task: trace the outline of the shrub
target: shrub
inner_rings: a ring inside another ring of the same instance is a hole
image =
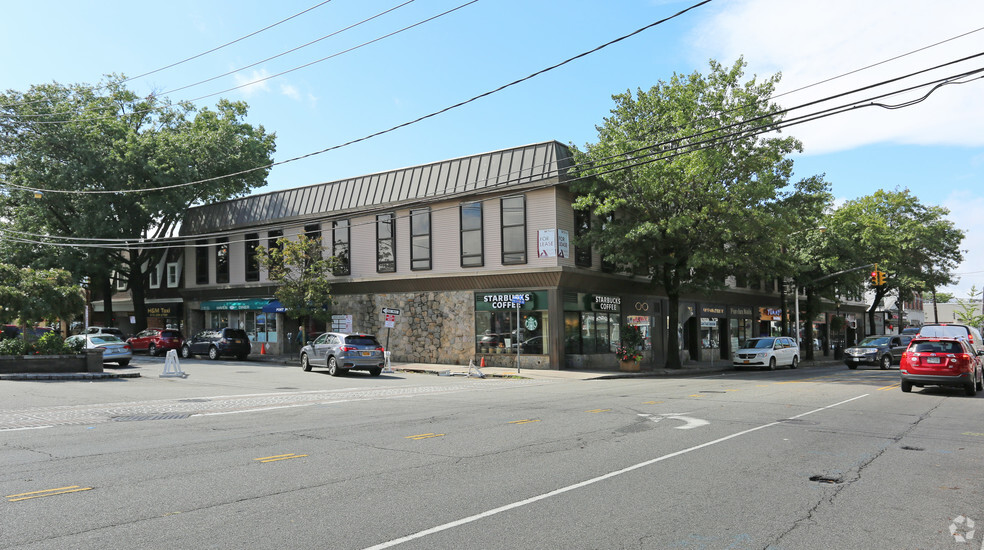
[[[54,355],[66,353],[66,347],[62,338],[57,334],[53,332],[47,332],[32,344],[33,349],[32,353],[44,355]]]
[[[0,355],[26,355],[26,346],[22,339],[18,338],[12,338],[0,340]]]

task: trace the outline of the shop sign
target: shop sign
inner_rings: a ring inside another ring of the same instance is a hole
[[[538,258],[549,257],[554,257],[557,255],[556,244],[556,234],[554,229],[548,229],[544,230],[538,230]]]
[[[726,315],[726,309],[724,305],[704,304],[700,306],[700,316],[704,318],[724,318]]]
[[[718,326],[718,322],[716,318],[706,318],[702,317],[700,321],[700,326],[703,328],[715,328]]]
[[[592,310],[617,312],[620,310],[621,298],[616,296],[593,295],[592,306]]]
[[[782,309],[773,307],[759,307],[760,316],[760,320],[767,321],[781,321],[782,317]]]
[[[570,258],[570,246],[569,233],[567,230],[559,229],[557,231],[557,249],[558,257],[563,258]]]
[[[147,307],[147,317],[161,318],[176,317],[180,316],[180,304],[178,305],[158,305]]]
[[[734,305],[728,307],[729,317],[734,318],[749,318],[753,317],[753,308],[750,306],[732,306]]]
[[[491,294],[476,294],[476,310],[504,310],[515,309],[516,305],[513,301],[513,296],[521,296],[524,303],[520,305],[520,309],[527,310],[535,309],[536,293],[527,291],[525,292],[506,292]]]

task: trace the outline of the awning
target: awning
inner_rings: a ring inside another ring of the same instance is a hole
[[[243,300],[211,301],[203,301],[201,305],[201,310],[206,311],[229,310],[261,310],[271,301],[268,299],[247,299]]]
[[[262,311],[268,313],[285,313],[288,309],[278,300],[274,299],[264,306],[262,307]]]

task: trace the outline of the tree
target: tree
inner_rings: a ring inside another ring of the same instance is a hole
[[[146,316],[144,296],[148,273],[161,252],[140,246],[143,242],[171,235],[190,206],[241,196],[264,184],[274,149],[275,136],[245,122],[247,104],[220,100],[214,110],[176,104],[153,95],[142,98],[125,88],[123,76],[109,76],[101,86],[48,84],[33,86],[26,92],[9,91],[0,95],[0,207],[5,214],[5,232],[21,235],[25,241],[50,241],[45,235],[120,241],[116,248],[70,239],[71,248],[5,241],[0,257],[20,265],[68,268],[78,281],[87,275],[97,288],[102,288],[108,317],[112,313],[110,277],[116,273],[127,281],[133,299],[138,330],[144,328]],[[45,190],[40,196],[14,186]]]
[[[968,293],[968,300],[957,299],[957,303],[960,309],[956,313],[957,318],[962,323],[979,329],[984,327],[984,310],[981,305],[981,299],[984,293],[976,288],[976,284],[972,286]]]
[[[885,285],[873,287],[874,297],[868,311],[868,331],[874,330],[874,313],[884,297],[893,292],[901,296],[914,292],[928,291],[954,283],[953,271],[964,258],[959,247],[965,234],[946,218],[949,211],[942,207],[924,205],[906,189],[891,191],[880,190],[871,195],[846,202],[835,210],[828,221],[836,233],[854,236],[854,260],[866,264],[876,264],[887,276]],[[856,281],[860,283],[869,273],[858,273]]]
[[[780,190],[787,186],[793,165],[786,155],[801,148],[797,139],[776,135],[758,136],[780,122],[779,108],[769,101],[778,76],[741,83],[745,62],[740,59],[730,68],[711,61],[709,74],[674,75],[669,82],[660,82],[649,90],[614,95],[615,106],[598,130],[598,143],[585,145],[584,152],[573,147],[580,180],[573,183],[576,209],[589,211],[601,219],[577,244],[594,246],[603,257],[623,272],[647,275],[656,293],[660,287],[669,299],[669,333],[667,367],[680,368],[678,328],[680,296],[687,291],[720,288],[727,275],[764,272],[763,259],[775,255],[776,236],[788,232],[789,217],[783,213]]]
[[[268,249],[264,247],[257,247],[257,257],[259,262],[268,269],[270,279],[280,283],[273,295],[287,308],[291,314],[304,322],[301,326],[305,326],[307,320],[314,319],[327,323],[331,318],[333,302],[329,278],[341,265],[336,257],[324,257],[321,238],[310,238],[300,234],[295,242],[283,237],[277,240],[276,246]]]
[[[0,323],[19,321],[22,328],[40,321],[58,319],[64,321],[70,320],[83,311],[84,303],[81,287],[73,283],[72,275],[66,271],[57,269],[45,270],[37,270],[30,268],[19,268],[6,264],[0,264],[0,313]]]
[[[953,301],[955,297],[954,293],[924,291],[921,294],[923,300],[928,302],[943,303],[949,303]]]

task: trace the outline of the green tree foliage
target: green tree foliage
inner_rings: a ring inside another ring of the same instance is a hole
[[[942,207],[924,205],[907,189],[892,191],[880,190],[871,195],[849,201],[837,208],[829,218],[830,229],[837,234],[852,236],[854,242],[850,252],[857,265],[877,264],[879,269],[887,274],[887,284],[872,288],[875,294],[868,311],[868,329],[874,328],[874,313],[884,297],[890,293],[905,295],[911,292],[924,292],[954,283],[953,271],[964,258],[960,246],[965,233],[957,228],[946,217],[950,211]],[[857,272],[855,283],[863,283],[870,275],[870,270]]]
[[[620,271],[647,275],[669,297],[669,326],[678,327],[680,296],[687,291],[718,289],[728,275],[765,273],[774,268],[780,237],[803,224],[787,214],[783,191],[787,187],[793,166],[787,155],[801,148],[796,139],[775,134],[757,135],[781,121],[778,107],[768,101],[779,77],[742,82],[745,63],[740,59],[730,68],[711,61],[709,74],[674,75],[669,82],[661,82],[647,91],[614,95],[615,106],[598,130],[598,141],[574,152],[583,180],[574,183],[575,208],[592,212],[603,223],[592,223],[590,233],[577,244],[594,246],[608,262],[615,264]],[[678,332],[669,329],[667,367],[680,367]]]
[[[293,241],[285,237],[277,239],[277,246],[269,249],[262,247],[257,247],[257,257],[259,262],[268,269],[270,279],[280,283],[273,295],[287,308],[290,314],[300,319],[314,319],[324,322],[330,321],[333,303],[329,279],[333,272],[339,268],[340,262],[333,256],[324,258],[321,237],[313,239],[300,234],[297,240]]]
[[[125,88],[123,76],[110,76],[100,86],[47,84],[33,86],[27,92],[9,91],[0,95],[0,209],[4,214],[2,229],[8,237],[0,247],[0,260],[19,265],[67,268],[80,280],[87,275],[109,303],[111,274],[119,273],[128,281],[140,330],[145,319],[144,291],[149,271],[162,252],[140,247],[141,242],[170,235],[182,219],[187,207],[245,195],[265,183],[276,136],[246,122],[247,104],[220,100],[214,110],[174,104],[156,96],[141,97]],[[38,245],[22,241],[48,240],[44,235],[121,241],[121,248],[105,247]],[[46,190],[39,196],[22,188]]]
[[[984,327],[984,310],[982,312],[981,299],[984,292],[977,289],[976,285],[972,285],[971,289],[968,292],[968,300],[957,299],[959,309],[956,313],[957,318],[961,323],[980,328]]]

